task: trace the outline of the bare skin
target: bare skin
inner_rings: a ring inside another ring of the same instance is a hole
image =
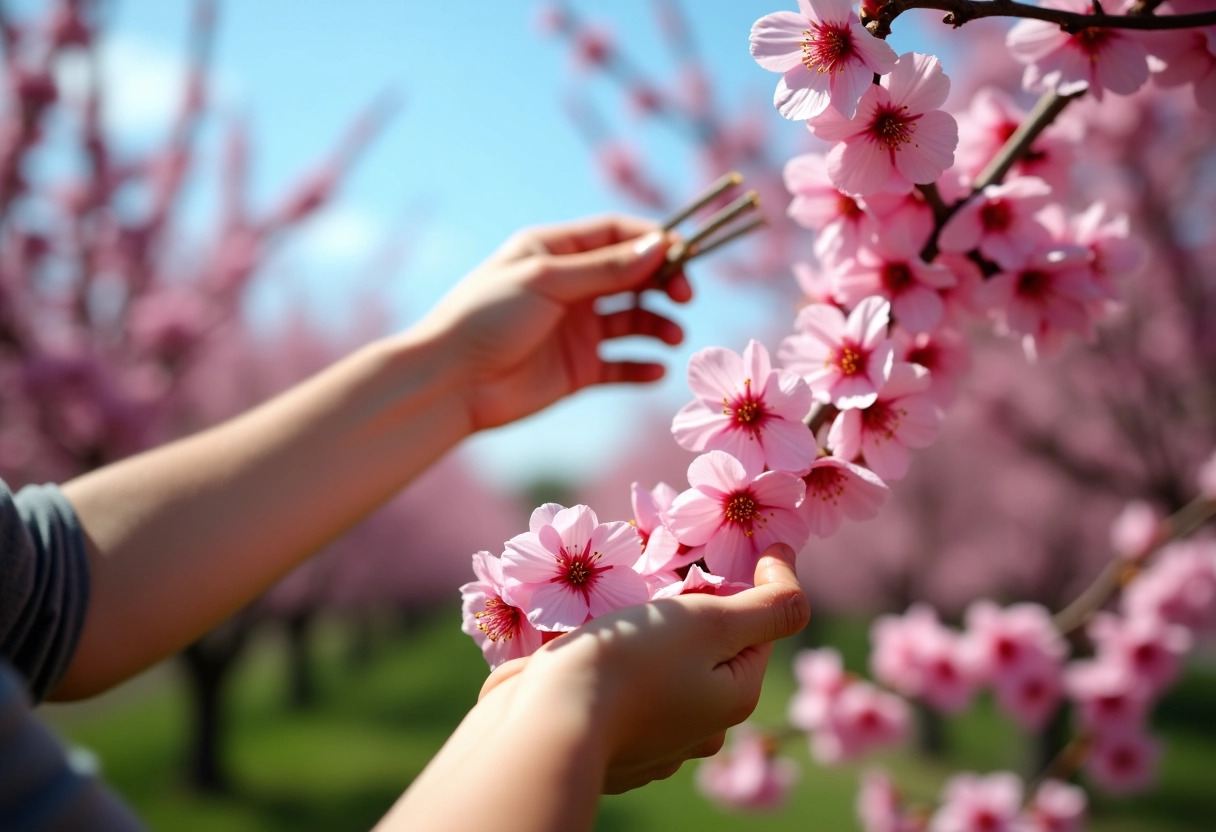
[[[605,310],[602,300],[648,289],[671,241],[645,220],[611,217],[522,231],[461,282],[416,327],[363,348],[291,390],[228,423],[75,479],[63,486],[86,535],[93,588],[80,645],[53,698],[74,699],[102,691],[187,645],[262,592],[295,565],[352,526],[471,433],[512,422],[592,384],[656,381],[664,373],[661,363],[606,361],[598,353],[601,342],[637,335],[676,345],[683,333],[671,319],[631,304]],[[563,830],[589,828],[601,791],[622,791],[671,774],[687,759],[717,752],[726,730],[754,709],[772,641],[801,629],[809,614],[788,547],[777,545],[759,562],[755,588],[728,598],[694,595],[645,604],[603,617],[490,675],[477,705],[378,829],[477,829],[492,817],[494,829]],[[662,288],[675,302],[689,301],[692,289],[681,273]]]

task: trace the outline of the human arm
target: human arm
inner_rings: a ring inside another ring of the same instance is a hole
[[[601,341],[637,334],[676,344],[682,335],[674,322],[649,311],[601,312],[600,298],[647,287],[668,246],[665,237],[643,238],[654,226],[642,220],[617,217],[522,231],[464,280],[429,315],[405,333],[377,341],[258,408],[213,429],[90,473],[66,484],[62,490],[75,509],[88,546],[92,593],[79,645],[54,698],[76,698],[101,691],[184,646],[256,596],[297,563],[364,517],[471,432],[518,419],[592,383],[656,380],[662,373],[661,365],[604,361],[597,352]],[[681,277],[667,288],[674,300],[688,299],[688,285]]]
[[[541,832],[589,829],[600,793],[624,791],[673,774],[686,759],[717,753],[726,729],[748,717],[756,705],[773,640],[796,633],[807,623],[810,608],[796,580],[793,551],[778,543],[757,565],[756,587],[727,598],[693,594],[633,607],[602,617],[546,645],[533,656],[503,665],[488,679],[480,700],[442,749],[376,829],[381,832],[411,829],[454,830],[477,828],[493,817],[495,830]]]

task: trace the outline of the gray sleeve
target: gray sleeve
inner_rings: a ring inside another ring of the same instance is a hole
[[[8,664],[0,658],[0,828],[8,832],[140,832],[144,828],[123,804],[93,776],[74,770],[62,746],[47,728],[33,716],[20,684]]]
[[[89,573],[84,540],[73,508],[54,485],[28,486],[15,495],[0,480],[0,658],[6,659],[26,678],[35,701],[43,699],[63,675],[77,645],[84,622],[89,593]]]

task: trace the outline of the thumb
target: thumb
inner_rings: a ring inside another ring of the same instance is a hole
[[[634,239],[588,251],[562,255],[551,255],[543,259],[536,281],[536,289],[561,302],[589,300],[638,288],[654,275],[664,260],[664,256],[671,243],[671,238],[660,231],[654,231]]]
[[[769,547],[758,561],[755,572],[755,587],[724,599],[733,602],[736,612],[737,647],[742,648],[774,641],[795,634],[805,627],[810,617],[810,605],[798,581],[795,565],[796,557],[794,550],[784,543],[776,543]]]
[[[523,671],[531,657],[526,656],[504,662],[491,673],[483,684],[478,696],[478,701],[482,700],[488,693]]]

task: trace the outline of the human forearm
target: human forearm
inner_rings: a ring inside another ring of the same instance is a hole
[[[607,755],[600,724],[595,717],[595,691],[570,689],[570,677],[543,671],[522,676],[488,694],[467,716],[437,755],[377,827],[375,832],[394,832],[423,829],[436,832],[456,832],[489,826],[502,832],[572,832],[590,828],[604,783]]]
[[[63,489],[76,510],[89,545],[92,576],[90,608],[76,657],[55,695],[67,699],[104,689],[190,642],[257,595],[298,562],[362,518],[464,437],[470,429],[457,393],[461,378],[439,342],[402,336],[366,347],[301,385],[226,424],[70,481]]]

